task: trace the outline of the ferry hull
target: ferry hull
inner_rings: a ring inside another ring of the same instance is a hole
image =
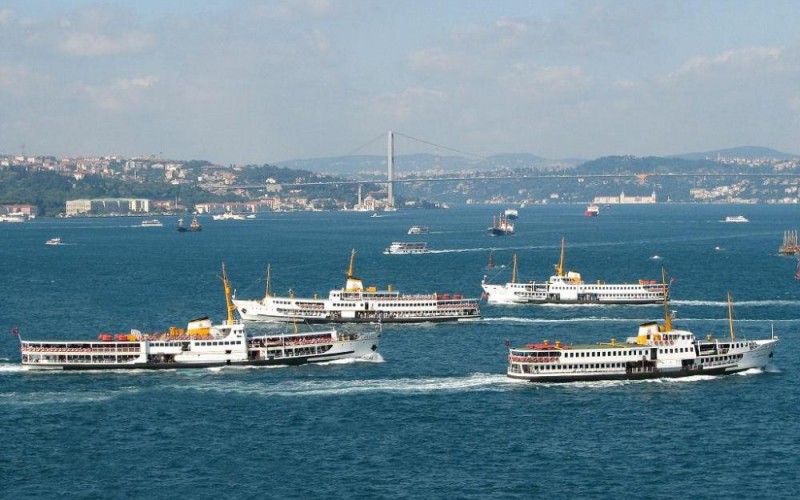
[[[508,374],[509,378],[524,380],[535,383],[562,383],[596,381],[641,380],[669,378],[682,378],[700,375],[722,375],[738,373],[753,368],[759,368],[755,366],[751,367],[724,367],[686,370],[670,371],[666,370],[660,371],[637,373],[594,373],[567,375],[548,375],[534,376],[522,374]]]
[[[415,317],[403,318],[391,317],[345,318],[292,316],[280,316],[249,314],[241,317],[246,321],[272,323],[292,323],[300,321],[311,324],[366,324],[379,322],[383,324],[398,324],[431,323],[449,322],[473,319],[480,319],[480,315],[476,314],[472,315],[454,315],[431,317]]]
[[[146,363],[114,364],[110,363],[80,364],[46,365],[24,364],[36,369],[49,370],[78,371],[101,370],[139,369],[148,370],[168,370],[202,368],[212,368],[228,366],[237,366],[241,367],[254,366],[294,366],[331,361],[348,358],[357,357],[355,351],[347,351],[331,355],[312,356],[281,359],[274,359],[243,361],[209,362],[187,363]]]

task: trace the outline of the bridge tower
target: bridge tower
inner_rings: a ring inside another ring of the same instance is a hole
[[[393,184],[393,132],[389,130],[388,135],[388,152],[387,163],[388,167],[387,178],[387,203],[389,207],[394,207]]]

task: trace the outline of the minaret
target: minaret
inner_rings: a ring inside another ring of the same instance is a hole
[[[389,130],[388,135],[388,155],[387,159],[388,169],[387,178],[388,182],[387,186],[387,203],[389,207],[394,207],[393,186],[393,132]]]

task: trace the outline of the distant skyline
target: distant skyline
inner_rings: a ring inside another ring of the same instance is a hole
[[[611,155],[661,156],[742,146],[759,146],[800,154],[800,10],[796,1],[697,0],[687,1],[404,0],[397,2],[354,0],[206,0],[117,0],[105,3],[77,0],[0,0],[0,153],[61,156],[104,155],[150,155],[179,159],[203,159],[222,164],[257,164],[352,154],[384,154],[389,129],[444,147],[483,156],[508,153],[529,153],[548,158],[594,158]],[[396,154],[453,152],[408,139],[397,139]]]

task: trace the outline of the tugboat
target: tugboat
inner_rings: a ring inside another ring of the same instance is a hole
[[[696,338],[692,332],[673,328],[668,308],[668,299],[664,300],[664,324],[649,322],[640,325],[636,336],[627,338],[625,342],[619,343],[613,338],[607,343],[576,345],[565,345],[557,341],[552,345],[546,340],[515,348],[509,348],[507,377],[535,382],[560,382],[647,379],[670,377],[685,377],[695,375],[718,375],[735,373],[754,368],[763,369],[767,364],[779,339],[773,334],[771,338],[759,340],[737,339],[733,325],[732,300],[728,293],[729,338],[717,339],[709,334],[705,340]]]
[[[599,215],[599,206],[593,203],[588,205],[585,211],[585,216],[590,217],[594,217]]]
[[[641,280],[632,284],[609,284],[599,281],[595,283],[584,283],[579,272],[565,270],[565,241],[562,237],[560,261],[555,267],[556,274],[544,282],[531,281],[519,284],[517,274],[517,258],[514,254],[511,282],[503,284],[491,284],[486,282],[486,277],[482,280],[481,285],[490,303],[509,304],[545,304],[549,303],[570,304],[659,304],[669,292],[669,284],[651,280]]]
[[[223,264],[222,271],[227,311],[227,321],[214,326],[208,316],[189,321],[186,329],[171,327],[164,333],[146,334],[134,329],[129,333],[114,334],[103,333],[95,340],[20,340],[22,364],[33,369],[86,370],[111,369],[164,369],[230,366],[296,365],[352,358],[367,358],[377,350],[381,333],[380,325],[370,331],[356,332],[341,332],[334,328],[314,331],[264,334],[256,336],[246,335],[243,322],[234,319],[235,307],[232,303],[230,283]]]

